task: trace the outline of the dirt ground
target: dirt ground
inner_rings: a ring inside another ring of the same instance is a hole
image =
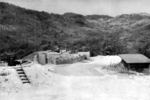
[[[0,75],[0,98],[2,98],[2,100],[150,100],[150,76],[142,75],[130,75],[117,73],[116,71],[109,70],[105,68],[116,64],[120,62],[121,60],[119,57],[115,56],[99,56],[93,58],[92,57],[90,61],[84,61],[79,63],[64,65],[46,65],[42,66],[37,64],[35,64],[29,67],[25,67],[24,69],[28,77],[31,82],[31,84],[22,84],[16,72],[13,68],[0,67],[0,73],[5,73],[5,75],[1,74]]]

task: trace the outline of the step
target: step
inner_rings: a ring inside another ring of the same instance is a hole
[[[18,72],[25,72],[22,70],[15,70]]]
[[[22,67],[15,67],[15,69],[22,69]]]
[[[18,68],[15,70],[24,70],[22,68]]]
[[[18,72],[23,72],[23,70],[15,70]]]
[[[23,72],[18,72],[18,74],[26,74]]]
[[[23,80],[28,80],[28,78],[26,77],[22,78],[19,79]]]
[[[17,67],[15,68],[17,72],[19,77],[20,77],[20,81],[21,80],[23,84],[27,83],[31,83],[30,82],[28,79],[28,78],[25,73],[22,67]]]
[[[16,70],[21,69],[23,70],[21,66],[20,68],[16,68]]]
[[[24,82],[22,82],[23,84],[26,83],[31,83],[28,81]]]
[[[22,82],[29,82],[29,80],[22,80]]]
[[[23,69],[15,69],[18,71],[23,71]]]
[[[24,74],[18,74],[20,78],[21,77],[26,77],[26,75]]]
[[[22,83],[30,83],[29,80],[22,80]]]
[[[18,73],[23,72],[24,74],[24,71],[17,71]]]
[[[22,67],[15,67],[15,69],[20,69],[21,68],[22,70]]]
[[[30,82],[23,82],[23,84],[27,84],[26,83],[30,84]]]

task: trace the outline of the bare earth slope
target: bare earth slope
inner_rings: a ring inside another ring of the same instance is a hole
[[[10,72],[10,73],[7,77],[9,82],[14,84],[17,87],[21,87],[15,91],[8,92],[1,89],[2,86],[8,89],[8,85],[3,85],[7,83],[7,82],[0,80],[0,90],[1,91],[0,98],[3,98],[3,100],[149,100],[150,98],[150,76],[142,76],[121,74],[107,69],[102,68],[105,66],[106,67],[113,64],[118,63],[120,62],[120,58],[116,56],[97,56],[99,57],[92,58],[91,61],[86,61],[79,63],[67,65],[47,65],[43,66],[36,64],[35,64],[30,67],[25,67],[24,69],[28,76],[32,84],[30,86],[29,84],[21,85],[20,81],[17,76],[18,75],[14,75],[15,71],[9,71],[9,70],[5,68],[5,70]],[[0,79],[5,78],[1,76],[0,76]],[[2,68],[1,67],[0,72],[2,72]],[[15,84],[13,81],[14,78]],[[14,89],[12,88],[12,90],[16,90]]]

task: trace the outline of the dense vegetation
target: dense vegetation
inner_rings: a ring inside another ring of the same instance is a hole
[[[150,33],[149,35],[150,29],[150,16],[146,14],[132,14],[128,15],[128,14],[118,16],[113,18],[113,17],[105,15],[92,15],[84,16],[79,14],[71,13],[66,13],[62,15],[56,14],[50,14],[46,12],[40,12],[22,8],[6,3],[1,2],[0,5],[0,54],[11,53],[16,53],[19,59],[33,52],[41,50],[55,50],[59,48],[67,48],[68,50],[87,51],[91,51],[91,55],[106,54],[132,53],[137,53],[139,52],[149,56],[150,52]]]

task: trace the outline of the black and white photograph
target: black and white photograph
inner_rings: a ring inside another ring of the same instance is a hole
[[[0,100],[150,100],[150,0],[0,0]]]

